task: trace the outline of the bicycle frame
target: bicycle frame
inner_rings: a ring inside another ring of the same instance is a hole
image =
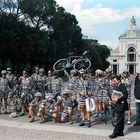
[[[75,62],[79,60],[85,58],[82,56],[74,56],[70,55],[67,59],[66,57],[67,61],[67,63],[66,68],[70,66],[68,65],[73,66]]]
[[[86,70],[91,66],[91,64],[90,60],[86,57],[85,58],[85,54],[88,52],[85,53],[85,52],[80,56],[76,56],[72,55],[72,53],[69,54],[71,55],[67,58],[64,58],[60,59],[54,63],[56,64],[53,65],[53,69],[56,71],[61,71],[65,69],[66,68],[74,67],[72,68],[75,69],[77,71],[79,71],[83,69]]]

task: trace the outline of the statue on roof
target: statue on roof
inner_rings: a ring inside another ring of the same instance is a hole
[[[129,30],[135,30],[136,28],[136,21],[134,16],[132,16],[129,26]]]

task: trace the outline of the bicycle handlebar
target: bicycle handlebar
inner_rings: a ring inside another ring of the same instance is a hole
[[[87,55],[85,54],[89,53],[89,50],[87,50],[83,52],[82,55]]]

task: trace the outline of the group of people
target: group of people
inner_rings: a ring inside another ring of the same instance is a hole
[[[36,117],[40,118],[40,123],[44,123],[48,120],[63,122],[68,121],[71,125],[73,122],[73,116],[76,112],[76,115],[80,115],[81,119],[79,126],[84,126],[91,127],[91,118],[93,111],[96,113],[93,117],[97,117],[101,116],[103,120],[107,114],[108,110],[108,106],[110,102],[113,102],[115,105],[117,113],[117,122],[112,135],[108,136],[111,138],[115,138],[118,136],[123,136],[124,124],[124,117],[126,109],[128,114],[127,117],[128,119],[127,124],[131,125],[131,94],[132,78],[130,75],[128,70],[124,70],[121,76],[112,74],[112,70],[108,68],[104,71],[97,69],[95,72],[91,69],[87,71],[82,70],[78,72],[74,70],[70,70],[65,69],[64,74],[69,78],[65,83],[59,75],[59,72],[55,71],[48,70],[46,75],[44,69],[36,67],[34,73],[30,76],[27,69],[22,70],[22,75],[18,77],[12,74],[12,68],[8,68],[1,71],[0,84],[0,113],[10,113],[10,117],[23,116],[28,113],[28,117],[30,118],[29,122],[34,122],[36,119]],[[135,88],[134,93],[136,100],[136,121],[135,125],[140,125],[140,78],[140,74],[138,74],[135,79]],[[112,96],[113,91],[118,91],[122,93],[122,95],[119,99],[117,96]]]

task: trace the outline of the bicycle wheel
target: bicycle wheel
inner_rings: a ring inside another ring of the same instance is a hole
[[[53,66],[53,70],[56,71],[60,71],[64,70],[67,64],[67,59],[59,59],[58,62],[57,60]]]
[[[115,110],[113,110],[112,119],[111,117],[111,122],[112,126],[114,126],[115,128],[117,121],[117,115]]]
[[[76,61],[73,67],[74,67],[74,70],[78,71],[85,70],[85,71],[89,69],[91,65],[91,63],[89,59],[84,59]]]

